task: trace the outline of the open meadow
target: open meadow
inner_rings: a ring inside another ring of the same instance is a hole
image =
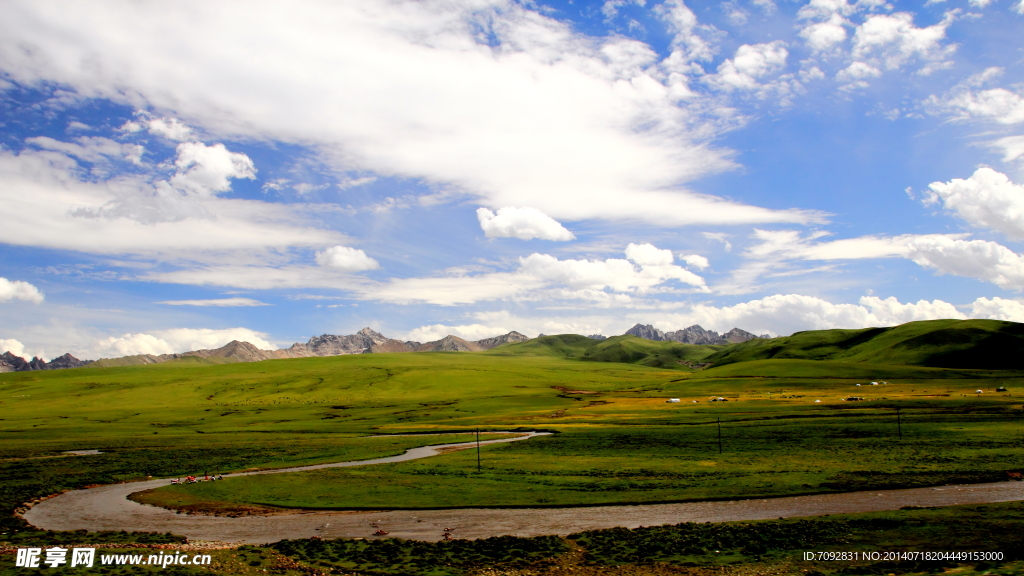
[[[13,543],[43,538],[12,514],[25,502],[65,489],[134,479],[224,473],[225,481],[166,487],[132,496],[137,501],[196,512],[226,513],[256,507],[366,510],[467,507],[540,507],[749,498],[1004,480],[1024,465],[1024,371],[801,359],[757,359],[701,369],[664,361],[672,351],[656,342],[660,367],[620,361],[589,361],[555,341],[556,353],[525,353],[510,346],[483,353],[373,354],[212,365],[199,362],[173,362],[149,366],[0,374],[0,502],[4,511],[3,536]],[[475,451],[458,451],[423,460],[367,467],[232,478],[230,472],[380,457],[422,445],[469,440],[479,430],[544,430],[556,433],[522,442],[483,447],[479,472]],[[696,361],[719,351],[696,346],[686,353]],[[68,456],[68,450],[100,450],[100,455]]]

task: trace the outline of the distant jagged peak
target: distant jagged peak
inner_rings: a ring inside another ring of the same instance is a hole
[[[46,370],[76,368],[90,364],[91,360],[80,360],[68,353],[53,359],[48,363],[43,359],[38,357],[34,357],[29,361],[8,351],[0,356],[0,372],[30,371],[39,370]]]
[[[759,336],[741,329],[735,327],[721,336],[722,338],[732,343],[739,343],[748,341],[759,337]]]
[[[599,334],[591,334],[593,335],[588,335],[587,338],[595,340],[606,340],[607,338],[606,336]]]
[[[483,349],[474,342],[470,342],[453,335],[448,335],[439,340],[423,344],[412,351],[417,352],[444,351],[452,352],[457,351],[461,352],[470,351],[479,351]]]
[[[725,334],[721,335],[712,330],[707,330],[696,324],[683,329],[667,332],[663,332],[650,325],[638,324],[626,331],[625,334],[656,341],[673,341],[688,344],[706,345],[715,344],[741,343],[756,338],[765,338],[769,335],[758,336],[738,328],[734,328]]]
[[[363,336],[369,338],[376,343],[384,343],[390,339],[368,327],[364,327],[364,328],[358,331],[357,335]]]
[[[630,335],[645,339],[657,341],[665,341],[665,335],[662,331],[655,328],[651,325],[643,325],[638,323],[624,333],[626,335]]]
[[[531,339],[530,338],[516,331],[511,331],[502,335],[475,341],[475,344],[482,349],[487,350],[506,344],[524,342]]]

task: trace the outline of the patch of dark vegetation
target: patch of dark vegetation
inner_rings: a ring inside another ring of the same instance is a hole
[[[839,473],[829,478],[820,486],[839,491],[876,490],[937,486],[951,484],[971,484],[987,482],[998,482],[1006,479],[1006,473],[998,471],[938,471],[902,472],[857,471]]]
[[[554,558],[563,554],[569,550],[567,543],[557,536],[543,536],[531,538],[502,536],[476,540],[454,540],[435,542],[424,542],[391,538],[380,540],[326,540],[314,539],[281,541],[267,546],[281,553],[312,565],[330,569],[341,569],[357,571],[364,574],[447,575],[458,576],[470,570],[487,567],[494,568],[542,567],[550,564]]]
[[[632,529],[618,528],[573,534],[567,537],[585,549],[584,558],[591,566],[671,564],[685,566],[749,565],[782,561],[789,564],[794,573],[855,575],[940,573],[955,567],[970,567],[980,572],[998,569],[1001,563],[1020,562],[1024,557],[1019,535],[1024,526],[1024,502],[1002,504],[932,508],[911,507],[895,512],[844,515],[837,519],[786,520],[733,523],[689,523]],[[920,552],[997,552],[1003,557],[1000,562],[960,561],[950,558],[921,559]],[[808,551],[858,553],[858,558],[839,563],[826,560],[803,560],[803,552]],[[864,553],[877,556],[880,550],[904,556],[904,560],[864,560]]]
[[[689,523],[633,529],[617,528],[572,534],[568,538],[585,547],[587,560],[603,564],[646,564],[658,562],[683,563],[694,562],[696,557],[743,555],[748,556],[760,556],[771,551],[801,549],[819,549],[823,546],[844,543],[852,531],[848,522],[799,520],[788,522],[732,523]],[[899,523],[891,520],[879,520],[872,523],[872,529],[891,528]]]
[[[3,536],[0,536],[0,540],[12,546],[57,546],[68,547],[76,544],[93,545],[99,543],[108,544],[187,544],[187,538],[169,533],[143,532],[109,531],[96,531],[90,532],[85,530],[67,531],[41,531],[29,530]]]

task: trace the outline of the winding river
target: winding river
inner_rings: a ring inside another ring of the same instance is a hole
[[[140,504],[126,499],[131,493],[167,485],[169,480],[163,479],[71,491],[40,502],[25,513],[24,518],[38,528],[50,530],[116,530],[170,532],[187,536],[189,540],[256,544],[309,537],[336,538],[370,537],[378,529],[389,532],[389,537],[431,541],[440,540],[448,527],[456,538],[483,538],[501,535],[533,536],[551,534],[564,535],[584,530],[688,522],[717,522],[894,510],[907,506],[940,506],[989,503],[1024,500],[1024,482],[1006,482],[746,500],[622,506],[594,506],[563,508],[406,510],[371,512],[316,511],[270,516],[223,517],[179,514],[171,510]],[[474,442],[418,447],[393,457],[234,474],[230,477],[398,462],[437,455],[444,451],[475,446]],[[527,440],[544,433],[530,433],[515,437],[481,442],[487,444]]]

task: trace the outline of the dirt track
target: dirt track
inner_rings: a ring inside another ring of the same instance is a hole
[[[657,525],[689,521],[704,522],[766,519],[891,510],[907,506],[939,506],[1024,500],[1024,482],[1010,481],[984,484],[733,501],[619,506],[531,509],[465,509],[367,512],[363,513],[315,512],[288,515],[243,517],[191,516],[164,509],[135,503],[126,498],[131,493],[167,485],[166,479],[113,485],[69,492],[41,502],[24,514],[25,519],[39,528],[51,530],[118,530],[170,532],[187,536],[190,540],[256,543],[317,536],[325,538],[370,537],[378,528],[389,532],[391,537],[431,541],[441,540],[444,528],[453,528],[455,538],[481,538],[507,534],[523,536],[550,534],[564,535],[583,530],[622,526]],[[395,457],[248,473],[243,475],[276,473],[403,461],[432,456],[451,446],[473,446],[473,442],[454,445],[420,447]],[[487,442],[492,443],[525,440],[538,434]]]

